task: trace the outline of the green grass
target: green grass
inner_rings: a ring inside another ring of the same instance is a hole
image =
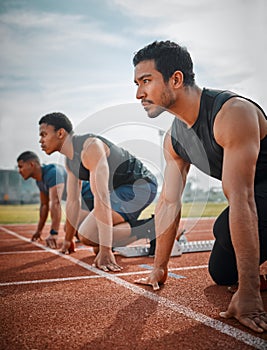
[[[29,205],[0,205],[0,224],[29,223],[37,223],[39,216],[39,204],[31,204]],[[182,217],[214,217],[219,215],[227,205],[226,203],[217,203],[209,202],[207,203],[195,202],[193,203],[184,203],[182,210]],[[156,205],[152,204],[142,213],[141,217],[149,217],[153,213]],[[51,220],[48,218],[48,222]]]
[[[182,208],[182,217],[217,217],[228,205],[228,203],[224,202],[223,203],[209,202],[207,203],[195,202],[193,203],[185,203]]]
[[[27,205],[0,205],[0,224],[29,224],[38,222],[39,214],[39,204],[29,204]],[[182,210],[182,217],[211,217],[218,216],[223,210],[226,207],[227,203],[217,203],[209,202],[207,203],[196,202],[192,203],[184,203]],[[152,204],[142,213],[141,218],[148,217],[153,213],[156,205]],[[48,222],[51,220],[48,218]],[[63,216],[65,214],[63,211]]]
[[[26,223],[36,223],[38,222],[39,214],[39,204],[32,204],[28,205],[0,205],[0,224]]]
[[[199,202],[195,202],[191,203],[184,203],[182,207],[182,216],[183,218],[192,217],[216,217],[225,209],[228,204],[224,202],[222,203],[209,202],[205,203]],[[155,205],[153,204],[144,210],[144,211],[141,216],[143,218],[148,217],[153,213],[155,209]]]

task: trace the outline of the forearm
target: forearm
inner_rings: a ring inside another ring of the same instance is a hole
[[[112,211],[109,198],[109,194],[106,196],[104,196],[99,199],[96,198],[95,201],[94,215],[96,220],[98,231],[99,239],[99,243],[100,249],[110,248],[112,247],[113,239],[113,230]]]
[[[41,232],[44,226],[48,216],[49,208],[48,204],[42,204],[40,205],[39,214],[39,221],[37,227],[37,232]]]
[[[179,224],[181,212],[176,204],[163,205],[159,204],[156,209],[155,214],[156,236],[157,243],[156,244],[156,250],[155,254],[154,267],[157,267],[166,269],[168,264],[174,242]]]
[[[239,281],[239,288],[244,289],[255,289],[255,287],[259,285],[259,248],[258,225],[258,218],[254,198],[250,200],[244,200],[236,199],[230,203],[230,207],[229,222],[232,241],[236,257]]]
[[[66,223],[66,227],[65,238],[67,241],[71,241],[73,238],[77,228],[78,224],[78,219],[80,207],[80,203],[79,199],[75,200],[68,201],[68,199],[66,205],[66,216],[67,218]]]
[[[109,206],[103,205],[98,206],[96,205],[95,207],[94,214],[96,221],[98,232],[99,243],[100,249],[109,249],[112,247],[113,237],[113,232],[112,213],[111,209]]]
[[[53,201],[51,204],[50,212],[51,220],[51,229],[58,231],[59,229],[61,218],[61,206],[59,201]]]

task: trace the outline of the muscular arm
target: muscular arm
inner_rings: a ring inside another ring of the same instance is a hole
[[[65,241],[69,242],[69,244],[72,240],[76,231],[78,223],[78,218],[80,210],[80,200],[81,182],[75,177],[71,171],[67,168],[67,174],[68,172],[67,181],[67,189],[66,212],[66,218],[67,216],[66,225]]]
[[[62,195],[64,188],[64,184],[59,184],[54,186],[49,189],[50,207],[51,225],[51,229],[53,229],[56,231],[60,230],[59,229],[61,218],[61,201]]]
[[[109,168],[107,160],[107,153],[109,150],[105,148],[103,142],[98,139],[89,138],[85,143],[82,153],[82,161],[84,165],[90,172],[90,181],[92,192],[94,196],[94,214],[98,229],[100,250],[111,249],[112,245],[113,236],[112,227],[113,229],[112,213],[110,201],[110,197],[108,185],[109,181]]]
[[[181,214],[181,199],[187,175],[190,165],[182,160],[174,151],[171,142],[171,138],[169,134],[167,134],[164,141],[164,154],[166,162],[166,166],[164,174],[164,182],[162,191],[155,212],[156,236],[156,250],[155,254],[154,267],[151,275],[147,278],[136,281],[138,283],[151,284],[154,290],[160,289],[158,283],[164,283],[167,277],[167,267],[174,241],[176,236]]]
[[[49,196],[44,193],[45,192],[40,192],[40,202],[39,215],[39,219],[36,231],[32,237],[32,241],[34,241],[40,239],[41,237],[42,230],[44,226],[48,216],[49,210]]]
[[[257,332],[262,332],[267,326],[261,319],[263,310],[262,302],[259,290],[259,249],[258,222],[257,211],[254,196],[254,180],[257,160],[260,147],[260,132],[259,113],[256,108],[247,102],[234,99],[227,102],[218,115],[215,122],[214,129],[214,133],[216,140],[224,149],[224,157],[222,179],[223,189],[229,203],[229,221],[231,237],[236,257],[238,273],[238,281],[239,285],[238,290],[233,297],[227,311],[221,315],[227,317],[236,317],[241,323]]]
[[[240,289],[255,289],[259,284],[259,253],[258,230],[258,222],[256,206],[254,196],[254,180],[256,167],[256,163],[259,152],[260,142],[260,134],[258,120],[254,110],[250,110],[243,101],[230,101],[231,105],[222,110],[214,126],[215,136],[216,140],[224,148],[224,157],[222,177],[222,184],[224,192],[228,200],[230,208],[229,221],[231,237],[236,254]]]

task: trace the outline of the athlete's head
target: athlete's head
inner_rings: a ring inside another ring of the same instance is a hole
[[[135,68],[135,83],[138,86],[136,96],[141,102],[149,117],[154,118],[161,114],[162,112],[167,110],[171,111],[176,105],[179,98],[179,93],[185,88],[195,85],[193,68],[193,64],[190,55],[186,49],[175,43],[168,41],[156,41],[142,49],[135,54],[133,61]]]
[[[31,177],[33,177],[36,167],[40,167],[40,162],[39,158],[34,152],[30,151],[26,151],[22,153],[17,157],[17,162],[20,175],[26,180]]]
[[[50,125],[54,127],[55,131],[56,131],[62,128],[66,130],[69,134],[73,132],[73,129],[71,121],[67,118],[67,116],[62,113],[58,112],[55,112],[47,114],[40,119],[39,124],[39,125],[44,124]]]
[[[73,129],[71,121],[63,113],[57,112],[47,114],[39,120],[39,127],[40,141],[42,150],[46,152],[47,154],[51,154],[56,151],[60,151],[61,150],[65,140],[68,135],[73,133]]]
[[[133,59],[133,63],[135,67],[142,61],[154,60],[155,67],[162,75],[165,82],[168,82],[169,79],[175,71],[182,71],[184,80],[183,81],[185,86],[193,86],[195,82],[195,75],[193,71],[193,63],[190,55],[186,48],[181,46],[174,42],[168,41],[156,41],[141,49],[136,53]]]

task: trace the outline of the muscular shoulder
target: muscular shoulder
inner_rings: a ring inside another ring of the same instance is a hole
[[[100,160],[109,156],[109,152],[110,152],[108,147],[103,141],[96,137],[90,137],[85,140],[85,141],[83,145],[82,153],[81,155],[83,164],[89,169],[95,166]]]
[[[83,145],[83,151],[87,152],[100,151],[105,151],[105,153],[107,153],[109,149],[109,148],[103,141],[96,137],[88,137],[85,141]]]
[[[214,136],[217,143],[223,147],[231,144],[237,141],[248,140],[252,137],[259,138],[259,109],[255,105],[248,101],[242,98],[234,97],[227,101],[223,106],[217,115],[214,124]]]

